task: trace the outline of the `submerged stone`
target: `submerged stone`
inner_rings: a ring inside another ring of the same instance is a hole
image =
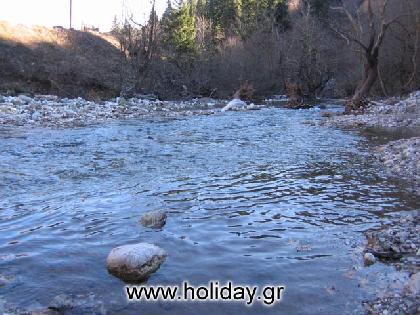
[[[166,223],[167,216],[165,212],[159,211],[154,211],[146,213],[141,217],[140,222],[143,226],[151,228],[162,228]]]
[[[102,301],[97,298],[94,294],[84,295],[74,295],[60,294],[53,299],[50,303],[47,310],[46,310],[41,314],[55,314],[55,313],[62,314],[106,314],[104,306]],[[51,313],[52,310],[54,313]],[[49,313],[46,311],[50,311]]]

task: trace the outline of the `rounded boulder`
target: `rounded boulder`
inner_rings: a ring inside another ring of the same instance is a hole
[[[107,261],[107,266],[108,272],[126,282],[140,282],[146,280],[152,274],[158,270],[161,264],[165,261],[167,254],[163,249],[155,245],[146,243],[140,243],[138,244],[126,245],[117,247],[113,249],[108,256]]]

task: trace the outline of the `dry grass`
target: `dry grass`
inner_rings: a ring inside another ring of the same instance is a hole
[[[117,41],[111,36],[107,34],[85,32],[63,29],[51,29],[37,26],[29,27],[21,25],[14,25],[4,22],[0,22],[0,92],[17,93],[50,93],[65,96],[83,96],[89,98],[100,98],[112,96],[119,93],[120,71],[120,54]]]

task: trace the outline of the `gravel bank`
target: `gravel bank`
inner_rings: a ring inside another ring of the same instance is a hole
[[[397,99],[393,98],[379,102],[372,102],[370,103],[363,115],[343,115],[333,116],[324,122],[328,125],[332,125],[342,127],[360,127],[384,129],[396,129],[407,128],[417,130],[420,128],[420,91],[410,94],[406,99]]]
[[[406,98],[398,100],[394,98],[378,102],[372,102],[364,114],[358,115],[338,115],[329,117],[322,123],[329,126],[334,126],[348,128],[371,128],[380,131],[407,131],[407,134],[414,134],[418,137],[389,142],[388,144],[376,148],[376,155],[381,162],[385,165],[387,171],[393,176],[404,180],[409,183],[410,190],[417,195],[420,195],[420,185],[419,187],[420,171],[419,146],[420,138],[417,134],[420,134],[420,90],[411,94]]]
[[[379,230],[367,232],[366,235],[367,239],[366,252],[371,253],[380,261],[385,262],[393,262],[398,269],[405,269],[411,274],[418,272],[420,267],[420,228],[419,223],[420,219],[418,210],[409,214],[405,214],[404,217],[394,219],[391,223],[381,227]]]
[[[407,281],[402,287],[388,292],[384,292],[374,300],[366,301],[365,306],[368,314],[420,314],[420,278],[419,274],[420,268],[420,241],[419,210],[411,214],[403,213],[398,213],[392,223],[382,226],[378,229],[366,232],[367,244],[364,252],[374,255],[375,259],[381,263],[391,264],[400,270],[404,270],[407,274]],[[418,134],[420,128],[420,91],[410,94],[406,99],[391,99],[380,102],[372,102],[363,115],[340,115],[329,117],[324,121],[325,125],[349,128],[370,128],[389,131],[413,131]],[[391,175],[407,182],[412,193],[420,196],[420,189],[419,185],[420,173],[419,145],[420,141],[419,136],[390,142],[385,145],[376,148],[375,154]],[[390,284],[393,279],[389,279]]]
[[[210,99],[196,99],[189,101],[182,101],[176,102],[133,98],[129,99],[119,98],[97,103],[80,98],[74,99],[60,98],[50,95],[39,95],[34,97],[30,97],[23,95],[15,97],[11,96],[0,96],[0,125],[27,126],[68,127],[80,126],[112,120],[141,118],[157,116],[162,117],[175,117],[192,115],[197,114],[212,114],[217,108],[221,108],[226,105],[226,101],[221,101]]]
[[[390,142],[383,146],[377,147],[377,156],[384,164],[389,173],[406,181],[410,184],[410,188],[415,194],[420,196],[420,152],[419,154],[420,137],[415,137],[408,139],[404,139]]]
[[[396,289],[386,292],[382,292],[382,295],[371,301],[366,301],[365,306],[368,314],[420,314],[420,237],[419,212],[417,211],[409,215],[405,214],[403,218],[395,219],[391,224],[381,227],[381,230],[366,233],[367,240],[366,253],[372,253],[381,263],[389,263],[393,265],[398,269],[406,271],[408,275],[407,280],[402,287],[394,286]]]

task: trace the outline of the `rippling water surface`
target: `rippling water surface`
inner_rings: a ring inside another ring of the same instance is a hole
[[[93,293],[104,302],[108,311],[117,313],[224,314],[252,313],[257,314],[305,314],[312,313],[335,314],[359,312],[364,295],[356,276],[348,276],[355,264],[354,247],[362,241],[362,231],[379,222],[389,211],[409,210],[413,203],[403,190],[385,178],[376,162],[368,156],[369,144],[363,137],[329,128],[306,125],[305,120],[319,118],[319,112],[268,109],[260,111],[197,116],[172,120],[159,119],[111,123],[92,127],[63,130],[8,128],[0,129],[0,274],[13,278],[10,284],[0,287],[0,293],[6,301],[24,307],[45,306],[59,293],[85,294]],[[204,304],[180,303],[156,303],[128,304],[124,296],[123,283],[106,272],[105,262],[108,252],[115,246],[138,242],[152,242],[169,252],[169,258],[148,283],[176,285],[187,279],[193,284],[207,284],[211,279],[252,285],[281,284],[287,287],[283,301],[272,308],[255,307],[247,308],[239,304],[216,303]],[[140,214],[152,210],[167,210],[168,222],[162,230],[149,230],[139,224]]]

